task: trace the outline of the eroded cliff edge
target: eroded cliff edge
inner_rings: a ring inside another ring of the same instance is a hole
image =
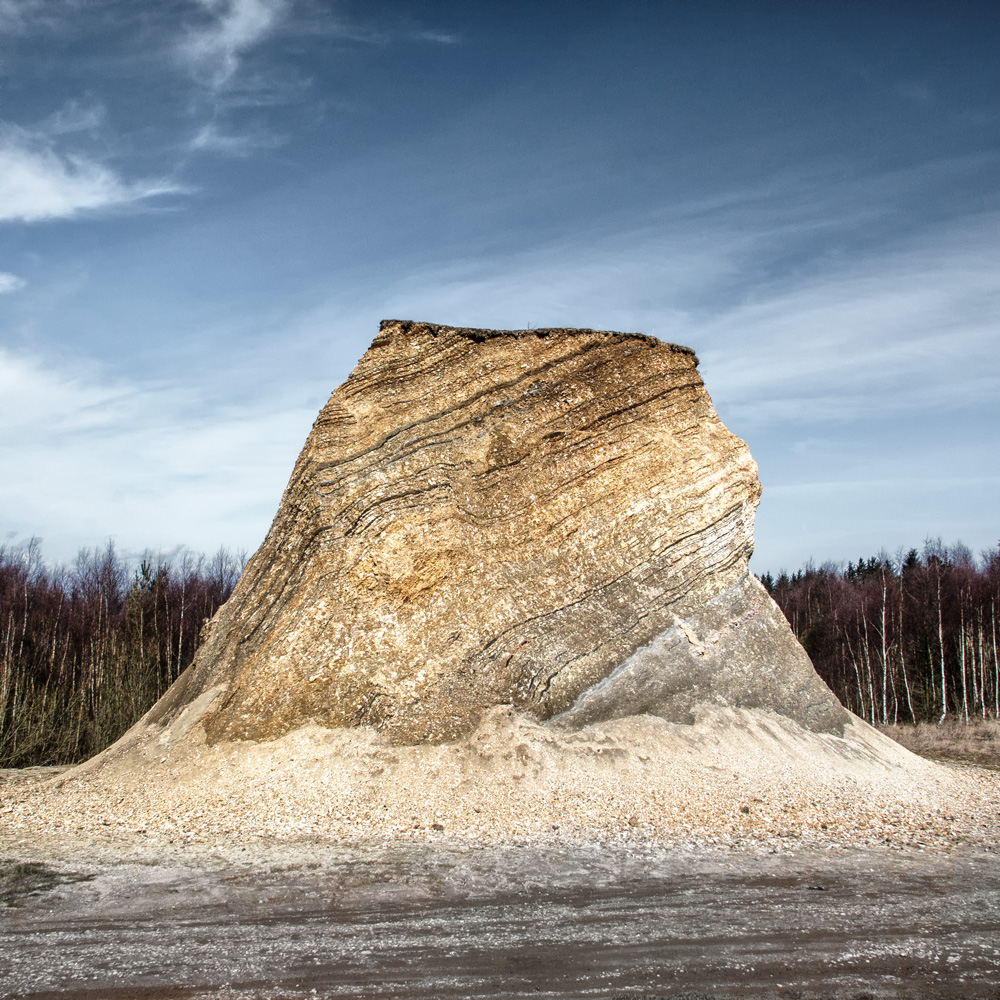
[[[849,717],[816,674],[776,607],[747,569],[760,486],[747,447],[721,424],[699,376],[693,351],[640,335],[587,330],[486,331],[386,320],[372,345],[320,413],[302,451],[269,532],[225,607],[214,617],[196,661],[142,722],[160,725],[198,717],[210,740],[272,738],[312,719],[330,727],[373,726],[398,743],[443,742],[470,733],[492,707],[507,704],[554,725],[574,727],[602,719],[647,713],[687,724],[700,704],[772,709],[813,730],[839,734]]]

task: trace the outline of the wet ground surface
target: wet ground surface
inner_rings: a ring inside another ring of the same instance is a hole
[[[931,997],[1000,998],[1000,868],[997,854],[979,851],[940,856],[857,850],[800,850],[772,854],[609,846],[464,849],[444,846],[341,850],[301,846],[250,850],[236,860],[201,854],[158,861],[0,862],[0,996],[39,999],[51,996],[116,1000],[218,997],[246,1000],[317,997],[454,998],[853,997]]]

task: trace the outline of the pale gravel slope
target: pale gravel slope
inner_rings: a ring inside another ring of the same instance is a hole
[[[1000,774],[983,769],[940,765],[914,756],[857,719],[842,738],[810,732],[783,717],[761,710],[703,709],[695,726],[674,725],[652,716],[633,716],[565,733],[499,707],[467,740],[438,746],[392,746],[372,730],[329,730],[310,724],[274,741],[207,745],[199,725],[184,734],[170,728],[119,746],[83,766],[39,781],[9,773],[0,787],[0,851],[6,854],[64,852],[89,845],[136,849],[315,839],[329,843],[453,838],[465,842],[631,838],[647,842],[745,846],[785,843],[918,846],[937,849],[964,844],[996,845],[1000,817]]]

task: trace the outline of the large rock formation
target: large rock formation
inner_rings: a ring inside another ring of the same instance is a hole
[[[760,489],[749,450],[719,422],[697,371],[694,352],[641,335],[581,330],[486,331],[388,320],[347,381],[334,392],[313,426],[266,539],[249,563],[230,601],[213,619],[196,661],[147,717],[147,724],[199,717],[210,740],[274,737],[312,718],[332,727],[372,726],[399,742],[446,741],[472,731],[486,710],[503,703],[564,727],[645,712],[688,723],[699,704],[771,708],[812,729],[839,733],[848,716],[819,678],[776,607],[747,568]]]

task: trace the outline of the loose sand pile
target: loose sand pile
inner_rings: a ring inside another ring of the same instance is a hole
[[[387,839],[418,840],[451,838],[466,842],[630,838],[663,844],[774,845],[791,842],[851,846],[882,844],[939,849],[958,844],[994,845],[1000,825],[1000,774],[981,768],[940,765],[917,757],[858,720],[849,725],[843,738],[809,732],[782,716],[761,710],[704,709],[694,726],[676,725],[651,716],[636,716],[564,733],[499,707],[465,741],[443,745],[392,746],[372,730],[329,730],[311,724],[272,742],[205,743],[202,729],[153,731],[78,768],[57,773],[8,772],[0,788],[0,849],[62,850],[82,843],[145,847],[192,844],[213,845],[309,838],[348,843]]]

